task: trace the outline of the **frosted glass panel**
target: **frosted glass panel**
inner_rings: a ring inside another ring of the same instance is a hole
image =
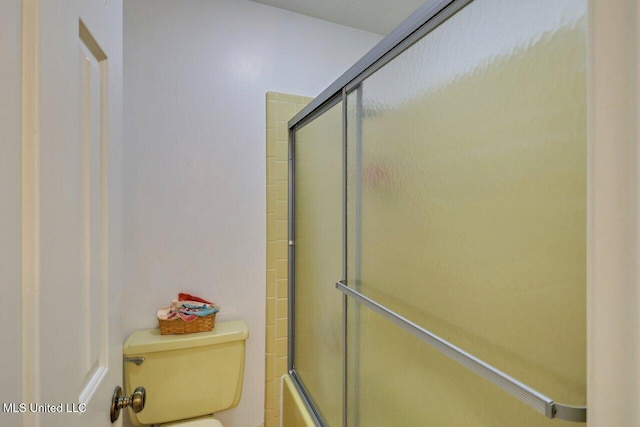
[[[577,427],[585,424],[547,418],[440,353],[389,321],[353,300],[349,300],[349,337],[358,336],[357,340],[349,339],[348,427],[371,427],[503,427]]]
[[[335,282],[342,277],[342,193],[342,103],[339,103],[309,124],[297,131],[295,135],[295,354],[294,360],[296,372],[328,426],[340,426],[342,422],[342,339],[343,331],[341,294],[335,289]]]
[[[367,295],[557,401],[582,406],[586,404],[586,1],[514,1],[476,0],[362,83],[348,98],[348,283]],[[386,322],[352,308],[349,340],[351,376],[350,404],[360,409],[348,415],[354,426],[408,425],[538,426],[563,424],[546,418],[449,361]],[[397,384],[397,388],[385,389],[385,383]]]

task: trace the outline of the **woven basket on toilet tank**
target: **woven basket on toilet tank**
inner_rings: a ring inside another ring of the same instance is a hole
[[[186,334],[210,331],[214,328],[216,313],[208,316],[200,317],[191,322],[187,322],[178,317],[171,320],[158,319],[161,335]]]

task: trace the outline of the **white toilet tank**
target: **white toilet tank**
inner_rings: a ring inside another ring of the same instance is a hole
[[[239,402],[242,390],[245,356],[245,342],[248,337],[248,329],[243,321],[216,322],[214,331],[180,335],[160,335],[159,329],[140,330],[133,333],[126,341],[123,348],[124,362],[124,377],[125,395],[131,395],[136,387],[143,386],[146,390],[146,403],[144,409],[137,414],[129,411],[132,421],[137,425],[157,424],[197,417],[235,407]],[[145,359],[138,366],[134,361],[139,361]]]

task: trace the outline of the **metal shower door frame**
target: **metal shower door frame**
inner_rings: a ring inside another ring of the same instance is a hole
[[[474,0],[434,0],[426,2],[288,122],[289,133],[288,158],[289,163],[288,190],[289,205],[288,272],[288,370],[312,417],[318,426],[325,425],[295,369],[295,136],[296,131],[313,121],[338,103],[342,101],[343,177],[343,243],[343,280],[338,280],[335,286],[343,295],[343,427],[347,427],[347,360],[347,308],[350,300],[366,306],[513,396],[549,418],[557,418],[569,421],[584,422],[587,418],[587,406],[574,406],[557,403],[552,399],[403,317],[345,284],[347,272],[347,96],[355,90],[361,90],[361,82],[407,49]]]

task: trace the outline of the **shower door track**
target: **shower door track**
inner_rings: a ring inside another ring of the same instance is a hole
[[[554,402],[551,398],[539,392],[496,368],[400,315],[346,285],[343,281],[338,281],[335,287],[347,296],[354,299],[431,346],[468,369],[472,371],[547,417],[576,422],[585,422],[587,418],[587,408],[583,406],[572,406]]]

